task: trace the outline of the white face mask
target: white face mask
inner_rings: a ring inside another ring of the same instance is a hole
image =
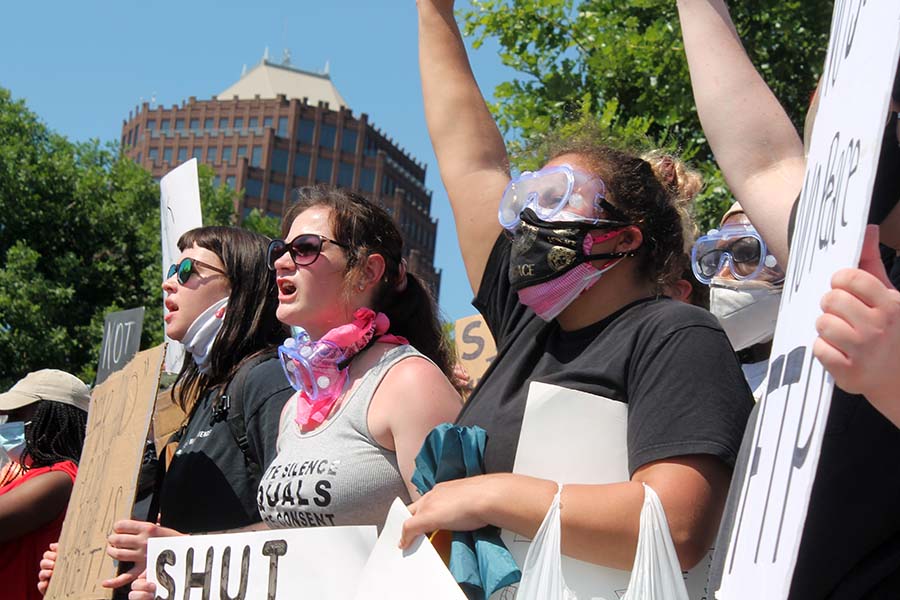
[[[217,317],[217,312],[227,306],[228,299],[227,297],[215,303],[198,316],[188,329],[182,341],[186,350],[191,353],[193,359],[201,373],[207,373],[209,366],[211,348],[224,322],[224,310],[221,317]]]
[[[13,421],[0,424],[0,445],[12,461],[21,462],[21,458],[25,448],[25,432],[24,434],[25,423],[21,421]]]
[[[726,281],[716,278],[710,284],[710,310],[718,319],[735,350],[739,351],[759,343],[770,341],[774,334],[783,287],[760,281]]]

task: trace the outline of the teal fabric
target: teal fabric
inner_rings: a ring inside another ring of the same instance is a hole
[[[500,538],[500,530],[492,525],[472,532],[453,532],[449,570],[470,600],[484,600],[497,590],[517,582],[521,579],[521,573],[512,556]],[[483,456],[487,433],[479,427],[461,427],[450,424],[442,424],[433,429],[426,438],[415,461],[416,469],[411,481],[423,495],[441,482],[484,474]]]

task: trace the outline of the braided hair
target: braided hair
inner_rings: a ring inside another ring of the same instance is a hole
[[[44,467],[68,460],[78,464],[86,434],[87,412],[73,406],[47,400],[41,400],[36,403],[36,408],[31,420],[25,427],[25,448],[21,462],[29,468]]]

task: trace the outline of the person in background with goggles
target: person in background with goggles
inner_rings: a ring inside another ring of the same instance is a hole
[[[645,483],[655,490],[664,506],[681,566],[691,568],[706,554],[713,537],[752,398],[725,334],[708,311],[663,296],[665,289],[683,275],[693,226],[686,209],[701,183],[698,176],[672,157],[657,152],[646,156],[607,145],[589,126],[553,147],[544,168],[509,181],[507,149],[474,80],[449,0],[418,0],[420,60],[427,123],[455,217],[460,247],[477,306],[497,343],[498,354],[461,413],[456,424],[486,429],[485,475],[441,483],[409,507],[414,516],[404,523],[401,546],[409,546],[418,534],[439,529],[466,531],[492,525],[532,538],[559,488],[553,480],[511,474],[532,382],[594,396],[597,403],[618,411],[627,406],[627,481],[598,485],[565,485],[561,492],[562,554],[622,570],[633,567]],[[604,463],[609,456],[559,458]],[[547,440],[549,446],[565,446],[561,440]],[[596,423],[598,434],[612,423]]]
[[[865,240],[858,269],[841,270],[832,277],[832,289],[820,300],[823,313],[817,321],[818,337],[811,351],[835,379],[835,386],[817,468],[789,594],[790,599],[900,598],[900,463],[895,459],[900,453],[900,370],[897,357],[900,352],[900,261],[896,252],[900,249],[900,120],[900,73],[898,69],[885,122],[879,165],[875,180]],[[802,137],[745,52],[723,0],[677,0],[694,95],[705,134],[729,186],[782,265],[787,265],[792,221],[804,179],[808,145],[815,122],[818,94],[814,95]],[[714,593],[720,586],[730,531],[725,525],[734,521],[740,489],[729,497],[711,570],[709,590]],[[750,460],[755,412],[735,472],[736,482]]]
[[[750,222],[740,205],[735,203],[724,216],[720,227],[699,238],[694,244],[691,254],[691,265],[697,279],[710,287],[710,310],[719,320],[740,360],[749,384],[757,400],[768,368],[768,359],[776,324],[785,274],[775,257],[769,252],[765,242]]]
[[[179,261],[171,266],[162,285],[166,305],[165,332],[172,339],[183,343],[188,353],[172,389],[173,399],[188,416],[177,436],[177,446],[156,494],[159,516],[158,522],[126,520],[116,522],[109,537],[108,554],[118,561],[133,563],[134,567],[102,584],[106,587],[140,586],[143,580],[134,581],[145,569],[147,538],[262,527],[255,500],[260,474],[274,458],[278,421],[283,407],[293,390],[285,380],[275,350],[288,331],[276,318],[275,277],[264,265],[268,238],[236,227],[203,227],[187,231],[179,240]],[[243,379],[240,392],[228,388],[229,397],[240,403],[245,431],[246,453],[241,447],[227,419],[236,409],[223,410],[218,401],[231,381],[239,377]],[[46,591],[57,557],[54,545],[41,562],[41,591]],[[250,467],[252,461],[259,473]]]

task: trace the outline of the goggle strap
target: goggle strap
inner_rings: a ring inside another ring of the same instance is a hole
[[[603,259],[613,259],[629,257],[634,257],[637,253],[633,251],[629,252],[600,253],[584,255],[583,260],[588,261]]]
[[[338,362],[337,365],[338,370],[341,371],[348,367],[353,360],[355,358],[373,346],[382,336],[373,336],[365,346],[360,349],[357,353]]]

